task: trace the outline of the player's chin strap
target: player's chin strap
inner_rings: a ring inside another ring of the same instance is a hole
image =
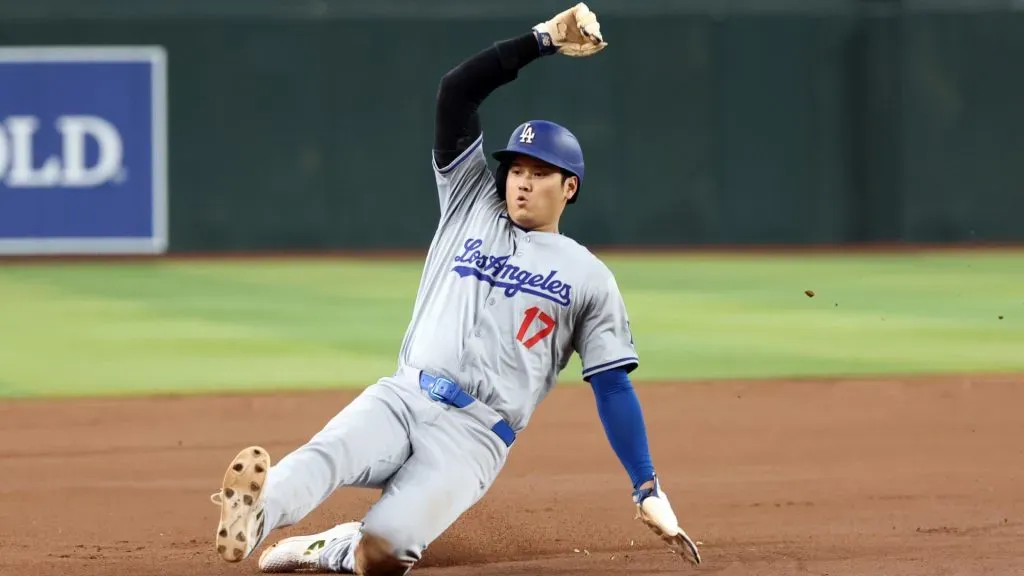
[[[688,560],[696,565],[701,563],[701,558],[697,546],[679,525],[675,514],[671,507],[667,495],[661,490],[659,478],[655,475],[649,486],[636,489],[633,493],[633,500],[637,509],[636,518],[644,522],[649,528]]]

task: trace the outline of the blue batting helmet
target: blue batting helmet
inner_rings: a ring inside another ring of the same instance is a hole
[[[567,129],[553,122],[542,120],[530,120],[517,127],[512,133],[505,148],[492,153],[492,157],[500,163],[496,180],[499,195],[504,201],[505,193],[505,182],[509,162],[517,155],[526,155],[546,162],[574,175],[579,179],[576,193],[567,203],[574,203],[578,197],[584,174],[584,161],[582,151],[577,138]]]

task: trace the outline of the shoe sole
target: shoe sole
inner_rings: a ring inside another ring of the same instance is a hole
[[[221,513],[216,538],[216,548],[218,553],[225,561],[235,563],[245,559],[248,546],[248,538],[245,519],[251,514],[253,506],[259,502],[270,465],[270,456],[262,447],[251,446],[238,453],[224,474],[221,491]],[[256,534],[262,534],[262,510],[256,518],[261,525]]]

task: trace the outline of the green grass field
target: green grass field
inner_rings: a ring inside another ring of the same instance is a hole
[[[121,264],[0,265],[0,396],[86,395],[363,386],[394,370],[398,348],[408,321],[422,263],[418,261],[225,261],[211,260]],[[1024,252],[870,256],[609,256],[605,260],[616,273],[627,303],[642,367],[633,375],[637,381],[697,378],[1024,371]],[[579,382],[578,358],[561,375],[565,382]],[[816,291],[814,299],[803,295],[806,288]]]

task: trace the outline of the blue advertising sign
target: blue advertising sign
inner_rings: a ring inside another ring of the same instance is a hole
[[[0,47],[0,254],[139,254],[164,252],[167,245],[167,131],[166,56],[162,47]]]

